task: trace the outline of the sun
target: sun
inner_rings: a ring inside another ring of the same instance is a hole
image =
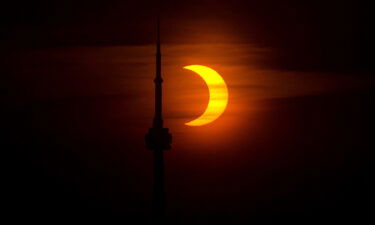
[[[224,112],[227,106],[228,102],[228,90],[227,86],[225,82],[219,73],[212,69],[206,66],[198,65],[190,65],[183,68],[194,72],[200,76],[204,80],[207,85],[209,92],[209,101],[206,109],[202,115],[195,119],[189,122],[185,123],[185,125],[192,126],[202,126],[211,123],[220,117]]]

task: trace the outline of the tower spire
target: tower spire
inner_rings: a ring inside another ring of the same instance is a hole
[[[163,128],[162,109],[162,85],[163,81],[161,73],[161,51],[160,30],[160,18],[158,15],[157,20],[157,36],[156,57],[156,76],[154,80],[155,86],[155,111],[153,125],[154,128]]]

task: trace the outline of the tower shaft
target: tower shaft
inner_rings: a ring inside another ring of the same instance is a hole
[[[164,151],[160,149],[155,149],[153,153],[154,165],[154,182],[153,189],[152,212],[152,216],[153,224],[156,225],[163,225],[165,221],[166,213],[165,195],[164,180]]]

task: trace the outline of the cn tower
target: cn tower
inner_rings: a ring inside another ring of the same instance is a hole
[[[157,225],[161,225],[165,223],[166,213],[165,197],[164,182],[164,151],[171,148],[172,136],[169,132],[169,129],[163,127],[162,109],[162,85],[163,81],[161,71],[161,51],[160,28],[160,20],[161,19],[157,18],[157,32],[156,55],[156,75],[154,79],[155,91],[155,109],[152,127],[149,130],[145,137],[146,144],[146,148],[153,151],[153,159],[154,181],[153,188],[152,211],[152,218],[153,224]]]

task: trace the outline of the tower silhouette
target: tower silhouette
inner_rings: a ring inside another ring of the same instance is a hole
[[[169,132],[169,129],[163,127],[162,110],[162,85],[163,81],[161,73],[161,52],[160,29],[160,20],[161,19],[157,18],[157,35],[156,58],[156,75],[154,80],[155,88],[155,110],[152,127],[149,130],[145,137],[146,144],[146,148],[153,151],[153,166],[154,174],[153,194],[152,207],[152,218],[153,224],[164,224],[166,215],[165,197],[164,182],[164,150],[167,150],[171,148],[172,136]]]

